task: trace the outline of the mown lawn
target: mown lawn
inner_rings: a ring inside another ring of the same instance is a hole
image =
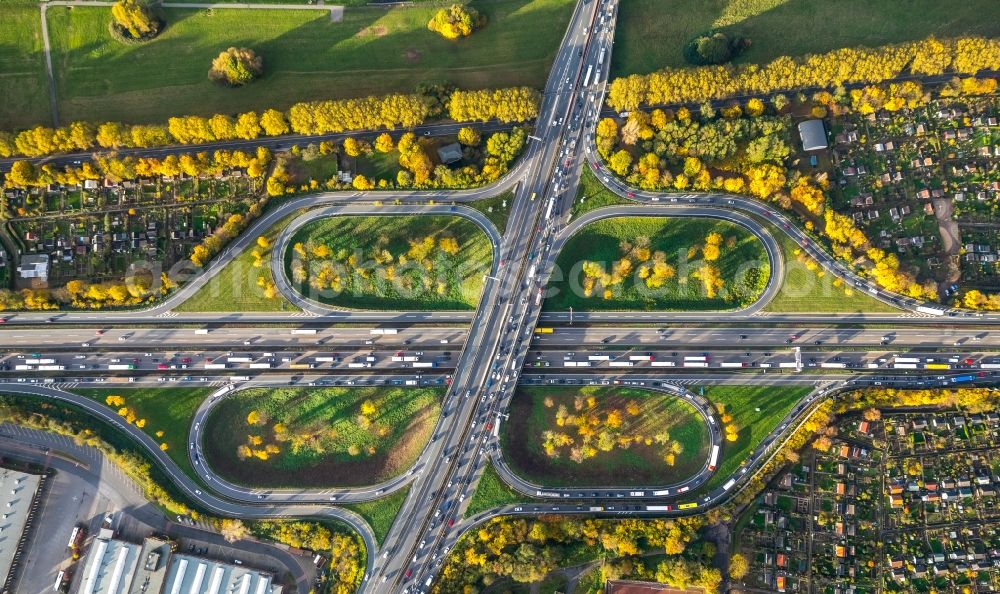
[[[9,130],[40,124],[51,125],[47,77],[45,69],[42,40],[40,11],[38,3],[19,0],[4,0],[0,5],[0,129]]]
[[[634,202],[619,196],[602,185],[590,168],[585,166],[582,173],[577,195],[571,210],[572,217],[576,218],[587,212],[601,207],[634,204]]]
[[[833,275],[818,267],[812,270],[800,259],[800,248],[794,241],[780,230],[771,227],[770,231],[782,248],[785,264],[785,269],[780,290],[770,302],[764,307],[764,311],[779,313],[796,313],[800,312],[821,313],[899,313],[900,310],[874,299],[865,293],[840,284]]]
[[[735,424],[739,427],[738,438],[735,442],[723,441],[719,465],[716,472],[701,489],[709,490],[725,482],[754,449],[777,427],[784,416],[797,402],[813,389],[808,386],[746,386],[715,385],[703,387],[704,397],[733,417]],[[700,388],[688,387],[691,391],[698,393]]]
[[[465,205],[483,213],[493,224],[501,235],[505,232],[508,218],[513,206],[514,198],[512,191],[507,191],[500,195],[493,197],[465,204]]]
[[[191,422],[195,412],[204,399],[213,392],[215,388],[111,388],[89,389],[76,388],[74,392],[107,405],[107,396],[118,395],[124,398],[124,407],[132,409],[137,419],[145,419],[145,426],[141,429],[158,442],[167,444],[166,453],[185,473],[192,477],[196,476],[187,454],[187,443]],[[120,407],[109,407],[116,411]]]
[[[284,108],[297,101],[352,97],[391,92],[410,92],[421,82],[451,82],[463,88],[475,88],[526,85],[542,88],[574,4],[569,0],[493,0],[473,3],[488,20],[486,27],[464,40],[448,41],[427,29],[427,22],[439,6],[430,4],[406,7],[347,7],[342,22],[333,22],[325,11],[165,8],[166,28],[157,39],[143,45],[124,45],[112,39],[107,31],[108,8],[54,7],[48,11],[62,118],[135,122],[163,121],[169,115],[227,113],[270,107]],[[227,89],[208,82],[206,74],[211,61],[219,52],[231,46],[254,48],[264,59],[265,76],[243,89]]]
[[[181,312],[203,312],[298,311],[280,292],[273,298],[266,297],[264,291],[258,280],[263,277],[265,285],[274,283],[271,267],[271,249],[262,249],[255,242],[228,264],[186,301],[182,302],[175,310]],[[269,228],[263,235],[268,241],[273,246],[281,230],[300,213],[293,213]],[[252,253],[256,250],[263,255],[260,268],[254,266],[256,259]]]
[[[472,517],[479,513],[496,507],[526,501],[531,499],[520,494],[507,485],[499,475],[491,463],[488,463],[481,477],[465,511],[464,517]]]
[[[616,217],[595,222],[581,229],[566,242],[557,260],[557,272],[549,286],[550,295],[544,305],[548,311],[565,310],[571,307],[579,311],[629,310],[709,310],[730,309],[752,303],[761,294],[770,274],[770,266],[761,243],[745,229],[730,223],[716,220],[660,217]],[[652,253],[662,252],[668,265],[674,268],[675,274],[660,287],[651,289],[641,275],[639,263],[633,259],[632,269],[622,282],[611,286],[610,299],[604,296],[604,287],[598,286],[587,296],[582,267],[585,261],[601,263],[608,274],[625,253],[625,248],[638,246],[647,240]],[[723,236],[720,258],[713,263],[721,273],[724,284],[714,297],[709,297],[701,280],[696,276],[702,265],[702,250],[706,237],[714,231]]]
[[[371,387],[345,388],[325,388],[246,389],[228,397],[214,408],[206,422],[205,433],[214,437],[205,443],[205,453],[211,466],[221,475],[235,482],[256,487],[322,487],[369,485],[392,478],[411,466],[428,440],[440,413],[441,390],[432,388],[411,389]],[[371,401],[376,409],[361,420],[363,403]],[[260,419],[253,424],[248,417],[253,411]]]
[[[398,513],[409,491],[409,486],[389,495],[372,501],[347,505],[343,506],[357,513],[367,521],[373,532],[377,541],[382,543]]]
[[[489,273],[492,262],[492,247],[489,238],[475,223],[457,216],[417,215],[413,216],[351,216],[329,217],[310,222],[297,230],[291,239],[285,261],[288,278],[299,291],[313,299],[339,307],[381,310],[474,310],[481,294],[484,275]],[[424,242],[429,237],[435,246],[422,255],[414,251],[414,244]],[[306,254],[299,273],[295,260],[297,243],[301,243]],[[450,253],[441,246],[441,240],[455,239],[458,252]],[[319,245],[329,249],[329,256],[316,255]]]
[[[839,0],[835,2],[820,0],[678,0],[666,4],[659,0],[621,0],[612,61],[612,76],[649,72],[666,67],[686,67],[682,52],[684,44],[696,34],[715,27],[752,40],[752,45],[737,61],[752,63],[764,63],[782,55],[794,56],[860,45],[872,46],[921,39],[933,34],[939,37],[966,35],[1000,36],[1000,19],[983,17],[997,14],[996,0],[967,0],[960,2],[941,2],[937,0],[879,1],[859,0]]]
[[[580,387],[520,387],[511,404],[510,419],[502,426],[504,455],[512,470],[532,482],[546,486],[655,485],[672,484],[698,473],[708,456],[709,439],[707,426],[691,405],[671,395],[639,389],[614,386],[584,386]],[[557,415],[563,406],[568,415],[597,420],[599,424],[589,424],[595,434],[585,443],[575,423],[567,420],[563,426],[557,424]],[[548,455],[543,447],[547,430],[568,435],[573,442],[555,449],[555,456]],[[621,418],[620,428],[608,432],[612,435],[611,450],[599,447],[600,432],[611,425],[606,419],[612,411],[617,411]],[[580,462],[572,460],[572,449],[581,447],[587,442],[595,447],[595,455]],[[675,441],[681,448],[672,465],[663,459]],[[578,408],[577,397],[582,401],[593,396],[596,404],[592,407],[586,401]],[[617,441],[621,436],[633,439],[627,448]],[[629,402],[637,404],[636,415],[626,411]],[[657,437],[667,433],[667,442],[659,443]]]

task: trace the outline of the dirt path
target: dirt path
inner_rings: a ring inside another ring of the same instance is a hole
[[[947,256],[946,269],[946,277],[944,282],[949,284],[958,281],[960,277],[960,272],[958,259],[961,246],[961,236],[958,224],[953,219],[953,203],[951,198],[938,198],[932,200],[935,214],[937,220],[942,241],[943,252]]]

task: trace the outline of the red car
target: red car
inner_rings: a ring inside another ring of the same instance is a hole
[[[598,168],[596,164],[592,162],[591,165],[592,169],[597,170]]]
[[[169,369],[168,365],[164,363],[161,363],[157,365],[157,369],[160,370],[164,370]]]
[[[404,575],[404,577],[408,579],[409,578],[412,576],[413,571],[412,567],[410,568],[408,568]]]
[[[450,518],[448,521],[448,527],[453,527],[453,526],[455,522],[454,518]]]
[[[185,364],[187,364],[191,363],[191,358],[189,357],[184,357],[186,358],[182,358],[181,362]]]
[[[634,196],[636,195],[632,192],[627,192],[627,197],[632,198],[636,197]]]

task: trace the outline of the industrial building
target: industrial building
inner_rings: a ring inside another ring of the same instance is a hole
[[[37,495],[43,480],[42,476],[4,468],[0,468],[0,513],[2,517],[0,524],[0,581],[3,594],[16,591],[16,578],[23,546],[30,531],[37,504]]]
[[[103,530],[90,546],[78,594],[282,594],[282,587],[273,583],[271,574],[239,565],[183,554],[174,554],[171,542],[149,537],[140,545],[113,538],[109,530]]]

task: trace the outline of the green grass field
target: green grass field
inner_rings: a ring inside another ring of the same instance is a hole
[[[469,502],[464,514],[466,518],[474,516],[481,512],[500,506],[531,500],[516,492],[503,481],[491,463],[488,463]]]
[[[296,288],[313,299],[339,307],[382,310],[470,310],[475,308],[481,294],[484,275],[489,273],[492,262],[492,248],[490,240],[475,223],[456,216],[418,215],[414,216],[355,216],[329,217],[310,222],[297,230],[291,239],[285,261],[288,277]],[[293,261],[295,243],[304,243],[308,259],[302,268],[310,271],[304,282],[297,278]],[[438,242],[427,254],[416,254],[412,242],[422,242],[429,237]],[[451,254],[440,248],[440,240],[448,238],[457,241],[457,253]],[[331,255],[320,258],[310,246],[327,246]],[[385,249],[392,259],[378,264],[377,258],[385,254]],[[328,274],[324,274],[323,266],[328,266]],[[331,280],[319,284],[324,277]]]
[[[297,101],[352,97],[389,92],[410,92],[420,82],[451,82],[465,89],[519,85],[542,87],[574,4],[568,0],[494,0],[472,3],[489,19],[485,28],[465,40],[447,41],[425,27],[437,6],[428,4],[409,7],[353,7],[345,10],[343,22],[331,22],[329,13],[318,11],[165,8],[166,28],[154,41],[140,45],[123,45],[110,38],[107,27],[109,12],[107,8],[54,7],[48,12],[62,119],[113,120],[132,122],[164,121],[168,115],[227,113],[270,107],[284,108]],[[209,83],[206,74],[211,61],[219,52],[231,46],[254,48],[264,59],[265,75],[244,89],[228,89]],[[30,97],[18,98],[18,104],[29,105]]]
[[[545,301],[545,310],[567,310],[571,306],[580,311],[615,310],[707,310],[731,309],[751,303],[760,295],[770,274],[770,268],[761,243],[745,229],[727,222],[705,219],[654,217],[619,217],[598,221],[581,229],[567,241],[558,257],[557,268],[562,272],[549,286],[557,291]],[[612,286],[612,297],[606,300],[603,287],[597,286],[590,296],[586,295],[581,267],[586,260],[601,263],[609,274],[615,262],[622,258],[624,245],[637,246],[648,240],[650,252],[663,252],[667,264],[675,269],[675,275],[658,288],[648,288],[640,273],[639,261],[634,259],[632,269],[620,284]],[[711,232],[719,232],[724,239],[719,259],[715,263],[725,284],[714,297],[709,297],[700,279],[695,276],[702,265],[701,247]]]
[[[196,477],[187,454],[187,440],[192,419],[196,410],[201,403],[215,389],[205,388],[116,388],[84,389],[77,388],[74,392],[104,404],[109,395],[119,395],[125,399],[124,407],[131,408],[137,419],[145,419],[145,425],[142,430],[159,442],[167,444],[166,454],[189,476]],[[162,431],[162,437],[156,434]],[[115,411],[119,407],[112,407]]]
[[[612,63],[612,76],[649,72],[666,67],[686,67],[682,52],[684,44],[696,34],[715,27],[752,40],[752,46],[739,58],[739,62],[764,63],[782,55],[794,56],[860,45],[872,46],[921,39],[933,34],[939,37],[966,35],[1000,36],[1000,19],[983,17],[988,14],[996,14],[996,0],[969,0],[961,2],[940,2],[936,0],[879,1],[847,0],[828,2],[821,0],[680,0],[666,4],[659,0],[623,0],[620,5]]]
[[[693,475],[701,469],[708,455],[709,442],[708,429],[704,421],[688,403],[673,396],[639,389],[613,386],[586,386],[582,387],[520,387],[511,404],[510,419],[502,426],[504,455],[512,470],[533,483],[555,486],[634,485],[671,484]],[[567,420],[562,427],[557,424],[557,415],[563,406],[568,414],[587,421],[595,433],[587,443],[578,432],[577,424]],[[545,431],[561,433],[571,437],[571,443],[555,449],[557,456],[548,456],[543,447]],[[600,434],[612,423],[605,420],[613,410],[620,414],[620,429],[608,431],[611,438],[609,450],[600,446]],[[571,450],[584,445],[589,442],[595,449],[594,456],[579,462],[572,460]],[[671,465],[663,458],[675,441],[682,448]],[[596,399],[593,408],[585,401],[578,410],[575,402],[578,397]],[[630,401],[637,405],[633,415],[625,409]],[[617,441],[621,437],[632,438],[627,447]],[[597,419],[600,424],[594,425],[592,419]],[[669,434],[661,442],[664,432]]]
[[[811,270],[803,263],[797,260],[800,247],[784,233],[772,226],[770,231],[782,248],[785,264],[785,269],[780,290],[770,302],[764,307],[764,311],[779,313],[796,313],[800,312],[823,313],[899,313],[900,310],[874,299],[865,293],[842,286],[835,286],[835,277],[819,268]]]
[[[0,5],[0,129],[9,130],[36,124],[51,124],[47,78],[43,53],[40,12],[38,3],[19,0],[4,0]]]
[[[272,299],[265,297],[264,290],[258,283],[258,278],[263,277],[268,284],[274,282],[270,264],[270,249],[264,250],[254,244],[246,249],[192,296],[174,309],[180,312],[196,312],[299,311],[279,293]],[[300,213],[293,213],[269,228],[263,235],[273,246],[281,230]],[[255,267],[254,249],[264,254],[261,267]]]
[[[222,476],[237,483],[259,487],[311,487],[352,486],[372,484],[392,478],[413,464],[430,435],[440,413],[441,390],[430,388],[413,389],[364,387],[354,388],[325,388],[246,389],[228,397],[214,408],[206,422],[205,433],[214,437],[205,443],[205,454],[210,465]],[[362,406],[370,400],[376,408],[362,420]],[[248,422],[250,412],[258,412],[260,419],[255,425]],[[242,446],[252,450],[248,457],[245,449],[241,460]],[[266,459],[256,456],[259,451],[267,452]]]
[[[634,204],[634,202],[619,196],[602,185],[589,167],[585,167],[582,172],[577,195],[572,207],[572,217],[576,218],[587,212],[601,207]]]
[[[513,205],[514,199],[512,191],[507,191],[500,195],[493,197],[468,203],[465,205],[484,213],[502,235],[505,232],[507,221]]]
[[[372,501],[347,505],[343,506],[357,513],[363,517],[372,529],[378,542],[382,543],[389,531],[409,491],[409,486],[389,495]]]
[[[807,386],[739,386],[715,385],[704,387],[704,397],[714,404],[723,405],[726,413],[732,416],[739,429],[737,442],[724,441],[719,465],[716,472],[701,489],[710,490],[726,481],[751,452],[756,447],[769,435],[788,411],[803,397],[813,389]],[[691,391],[698,393],[699,389],[695,387],[688,387]]]

